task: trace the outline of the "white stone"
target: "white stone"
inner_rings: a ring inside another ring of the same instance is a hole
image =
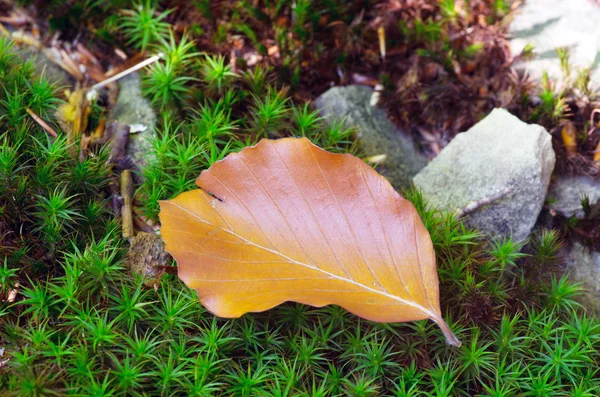
[[[468,208],[472,206],[478,208],[464,216],[466,223],[480,231],[489,238],[500,239],[511,237],[518,241],[524,241],[529,235],[543,206],[551,176],[555,163],[555,155],[552,147],[550,134],[541,126],[523,122],[503,109],[494,109],[489,115],[466,132],[458,134],[440,153],[437,157],[414,177],[414,183],[433,207],[454,213]],[[476,203],[482,203],[490,200],[488,204],[477,207]],[[503,192],[508,192],[498,199],[492,199]]]
[[[546,70],[551,78],[562,81],[563,76],[556,48],[566,47],[570,49],[570,64],[572,69],[594,66],[600,56],[600,5],[592,0],[527,0],[516,12],[510,27],[510,46],[513,54],[519,54],[527,44],[534,44],[535,59],[519,64],[516,68],[525,68],[531,77],[539,79]],[[594,68],[592,75],[592,80],[595,85],[600,85],[600,69]]]
[[[585,214],[581,202],[584,195],[588,198],[591,208],[600,201],[600,181],[586,176],[558,176],[553,179],[548,195],[549,201],[548,207],[553,210],[568,218],[574,216],[579,219],[583,219]]]
[[[579,299],[585,308],[596,314],[600,314],[600,252],[596,252],[576,242],[571,246],[566,258],[567,270],[570,274],[573,281],[581,283],[584,290],[583,294]]]

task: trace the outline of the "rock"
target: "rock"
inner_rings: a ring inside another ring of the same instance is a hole
[[[35,65],[36,71],[39,75],[43,75],[50,83],[58,87],[67,88],[73,88],[73,78],[63,69],[58,65],[50,60],[47,56],[51,51],[39,51],[29,47],[15,47],[14,50],[15,55],[24,62],[30,60]]]
[[[585,290],[584,294],[579,299],[583,306],[600,315],[600,252],[593,251],[575,241],[570,248],[566,258],[567,271],[570,272],[572,281],[581,282]]]
[[[512,236],[517,241],[524,241],[529,235],[543,206],[555,161],[555,156],[551,143],[551,137],[543,127],[523,122],[503,109],[494,109],[489,115],[466,132],[458,134],[440,153],[432,162],[414,177],[414,183],[422,192],[431,205],[440,209],[453,212],[467,209],[475,203],[491,200],[488,204],[480,206],[464,216],[468,225],[476,228],[490,238],[506,238]]]
[[[408,187],[413,176],[426,165],[426,160],[420,153],[409,135],[403,133],[389,120],[384,110],[370,104],[374,92],[370,87],[357,85],[333,87],[316,99],[314,104],[321,114],[329,120],[333,120],[343,118],[347,127],[356,127],[358,131],[357,140],[362,151],[367,156],[386,155],[385,160],[377,166],[377,171],[384,175],[396,189]]]
[[[154,159],[154,151],[152,143],[156,136],[154,128],[156,123],[156,116],[148,100],[145,99],[141,90],[141,81],[139,75],[135,73],[118,80],[119,92],[116,103],[109,116],[109,122],[114,121],[131,126],[134,132],[130,133],[127,148],[127,154],[141,170],[145,167]]]
[[[535,59],[519,64],[516,68],[523,68],[534,78],[540,78],[546,70],[552,79],[563,80],[563,74],[560,66],[560,62],[556,49],[563,47],[570,49],[570,64],[575,68],[595,67],[600,56],[600,8],[594,1],[586,0],[527,0],[516,12],[510,27],[510,46],[513,54],[519,54],[528,43],[533,44],[536,55]],[[600,71],[597,67],[592,74],[592,82],[596,84],[600,83]]]
[[[595,180],[589,177],[583,176],[576,176],[572,177],[566,176],[558,176],[552,181],[548,195],[548,207],[565,217],[569,218],[573,216],[579,219],[584,219],[584,212],[581,203],[582,196],[588,196],[590,206],[593,206],[600,201],[600,180]]]

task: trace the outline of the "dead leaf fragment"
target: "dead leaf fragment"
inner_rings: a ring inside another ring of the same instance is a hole
[[[86,97],[87,89],[83,88],[74,91],[74,92],[65,91],[68,101],[58,107],[57,115],[62,124],[63,129],[68,132],[69,139],[69,143],[73,142],[81,137],[82,133],[86,131],[88,122],[88,117],[91,111],[90,104]]]
[[[396,193],[387,180],[355,156],[330,153],[319,148],[306,139],[287,138],[279,140],[263,140],[255,146],[230,155],[203,172],[196,181],[200,189],[184,193],[172,200],[161,202],[161,231],[168,252],[177,260],[179,276],[189,287],[196,289],[203,306],[220,317],[238,317],[248,312],[265,311],[288,300],[318,307],[335,303],[365,319],[380,322],[399,322],[430,318],[440,326],[449,344],[461,345],[441,316],[435,257],[430,237],[412,204]]]
[[[600,142],[599,142],[595,149],[593,156],[593,161],[598,165],[600,165]]]
[[[561,131],[561,135],[566,151],[568,155],[572,155],[577,153],[577,145],[576,130],[574,124],[570,122],[566,122],[564,126],[562,127]]]

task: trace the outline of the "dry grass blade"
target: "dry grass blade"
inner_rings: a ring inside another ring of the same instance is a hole
[[[54,137],[58,136],[55,130],[40,117],[34,112],[30,109],[26,108],[27,113],[49,134]]]

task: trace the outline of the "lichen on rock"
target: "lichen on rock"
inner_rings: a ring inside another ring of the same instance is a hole
[[[505,191],[509,193],[479,208],[465,217],[466,224],[480,231],[489,238],[497,239],[512,238],[517,241],[525,241],[529,235],[543,206],[555,161],[550,135],[542,126],[524,123],[504,109],[494,109],[489,115],[466,132],[459,134],[431,163],[415,176],[414,182],[432,206],[446,211],[457,212],[473,203],[487,199]]]

